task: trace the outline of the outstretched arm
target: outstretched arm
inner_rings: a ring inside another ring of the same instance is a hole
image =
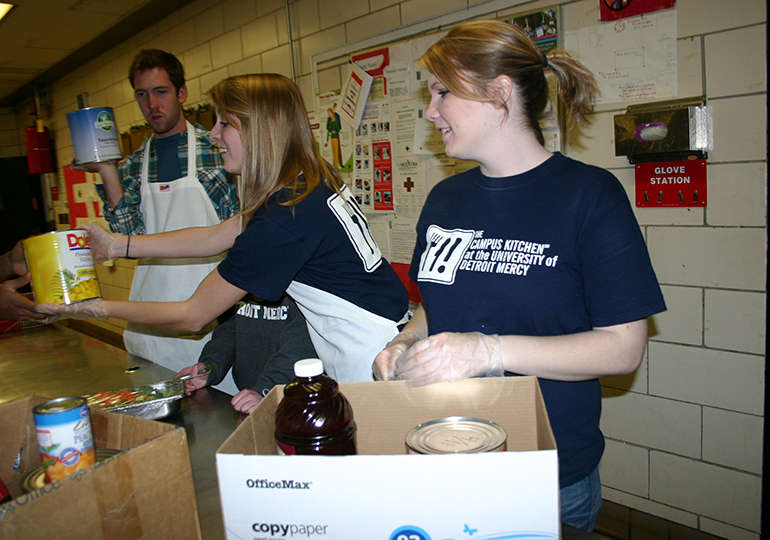
[[[58,315],[64,318],[105,318],[112,317],[132,322],[172,328],[185,331],[198,332],[219,315],[245,295],[247,292],[232,285],[221,277],[217,269],[214,269],[203,281],[192,296],[188,300],[177,302],[143,302],[91,300],[69,305],[43,304],[36,307],[40,312]]]
[[[204,257],[216,255],[232,247],[235,239],[240,233],[241,215],[237,215],[219,224],[205,227],[192,227],[163,233],[131,236],[108,232],[95,223],[86,226],[88,233],[93,257],[97,261],[122,257],[158,257],[169,258]]]

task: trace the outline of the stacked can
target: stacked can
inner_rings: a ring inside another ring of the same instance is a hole
[[[85,399],[81,397],[60,397],[36,406],[33,410],[38,447],[47,483],[56,481],[95,463],[95,452],[89,410]]]

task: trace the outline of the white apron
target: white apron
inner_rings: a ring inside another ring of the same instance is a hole
[[[141,208],[147,234],[160,233],[184,228],[218,224],[220,220],[212,202],[197,177],[196,159],[197,149],[194,126],[187,122],[188,159],[186,175],[169,182],[148,182],[151,135],[145,143],[141,178]],[[129,298],[133,301],[181,301],[189,298],[203,279],[216,267],[223,256],[219,255],[211,258],[189,259],[139,259],[134,275]],[[205,344],[211,337],[210,328],[198,334],[184,333],[158,327],[130,323],[124,333],[124,342],[128,352],[175,371],[196,363]],[[232,395],[238,391],[229,372],[227,377],[216,387]]]

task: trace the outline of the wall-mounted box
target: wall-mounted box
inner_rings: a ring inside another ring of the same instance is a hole
[[[632,106],[628,107],[626,113],[614,116],[615,155],[620,156],[627,156],[630,163],[692,159],[705,159],[713,141],[709,111],[700,98],[688,98],[686,99]]]

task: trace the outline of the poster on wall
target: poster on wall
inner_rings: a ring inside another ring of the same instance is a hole
[[[364,211],[384,212],[392,212],[394,208],[393,204],[390,109],[389,103],[385,102],[368,104],[358,128],[355,133],[353,168],[353,180],[352,192]]]
[[[526,33],[544,54],[558,46],[558,9],[554,7],[531,13],[505,18],[502,20],[507,23],[516,25]]]
[[[600,4],[601,21],[613,21],[624,18],[643,14],[665,9],[674,8],[675,0],[599,0]]]
[[[353,63],[365,71],[368,75],[372,77],[371,86],[368,97],[369,101],[378,101],[384,99],[388,94],[388,82],[384,74],[385,69],[390,65],[390,56],[388,47],[384,47],[376,50],[354,55],[351,59]]]
[[[371,213],[393,212],[394,206],[389,80],[386,74],[390,65],[390,49],[386,47],[356,55],[351,58],[353,65],[363,69],[372,80],[371,88],[359,123],[355,131],[352,176],[352,192],[364,212]],[[391,73],[397,81],[407,75],[408,69],[397,69]],[[396,87],[404,87],[404,82],[396,82]]]
[[[590,69],[595,76],[601,93],[595,104],[653,101],[677,96],[677,59],[676,10],[666,10],[643,16],[639,16],[618,20],[611,24],[599,24],[564,33],[564,46]]]
[[[331,164],[340,172],[348,172],[352,170],[353,158],[353,148],[352,144],[353,130],[350,125],[342,122],[339,112],[339,103],[341,99],[340,90],[321,93],[317,97],[317,108],[315,113],[310,117],[311,127],[315,126],[313,132],[316,137],[322,157]]]
[[[352,62],[350,71],[344,84],[342,94],[340,97],[338,110],[334,109],[338,116],[337,121],[341,120],[350,126],[354,129],[358,127],[368,98],[373,78],[366,71],[356,64]]]

